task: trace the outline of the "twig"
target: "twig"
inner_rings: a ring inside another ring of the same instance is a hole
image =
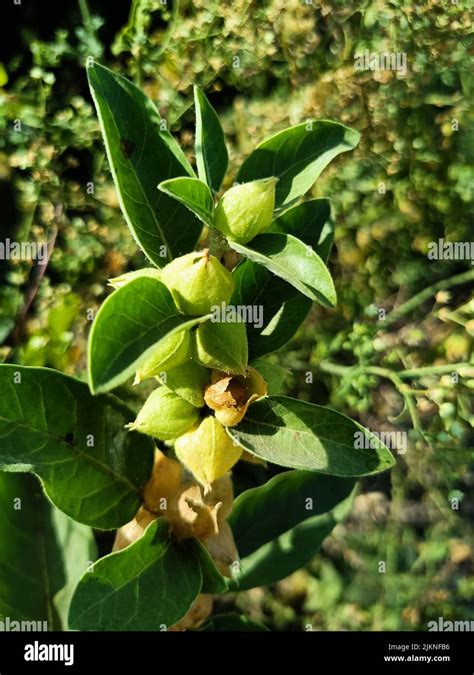
[[[19,343],[24,331],[24,325],[30,309],[38,292],[40,284],[44,276],[54,249],[58,232],[58,225],[54,225],[52,229],[52,234],[47,246],[47,251],[45,259],[34,266],[30,275],[29,283],[25,293],[23,305],[16,318],[15,325],[10,334],[10,340],[15,346]],[[55,207],[56,222],[58,223],[62,216],[62,212],[63,208],[61,204],[57,204]]]
[[[384,328],[388,327],[412,311],[417,307],[433,297],[439,291],[474,280],[474,270],[470,270],[454,276],[447,279],[443,279],[423,290],[398,307],[391,311],[381,323]]]

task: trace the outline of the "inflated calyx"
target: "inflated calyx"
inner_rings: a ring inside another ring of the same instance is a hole
[[[185,363],[169,370],[158,378],[166,386],[191,404],[197,407],[201,407],[205,405],[204,396],[204,390],[210,381],[210,371],[195,361],[189,360]]]
[[[214,416],[208,416],[198,426],[176,439],[175,446],[175,453],[179,460],[192,472],[195,477],[206,489],[210,488],[211,483],[226,474],[238,460],[242,453],[242,448],[233,442],[222,424]]]
[[[181,365],[190,359],[191,351],[191,337],[189,331],[182,330],[177,333],[163,339],[157,345],[152,351],[150,355],[138,368],[136,372],[134,384],[137,384],[143,380],[150,377],[156,376],[163,372]]]
[[[215,227],[223,233],[229,240],[244,244],[248,242],[257,235],[267,230],[272,221],[275,199],[275,188],[278,178],[271,177],[234,186],[223,195],[216,208],[214,220]]]
[[[202,251],[190,253],[174,260],[163,268],[161,272],[161,280],[170,291],[178,308],[185,314],[191,316],[198,316],[208,314],[213,306],[223,302],[228,303],[234,290],[235,282],[231,273],[206,249]]]
[[[235,323],[215,323],[208,321],[198,326],[194,333],[192,344],[192,354],[194,359],[207,368],[216,369],[230,373],[244,375],[248,364],[248,344],[245,324],[241,322]]]
[[[161,440],[172,440],[189,430],[197,421],[199,417],[198,409],[163,385],[151,393],[141,409],[135,421],[127,426],[127,428],[155,437]]]
[[[215,411],[215,418],[226,426],[234,426],[242,420],[250,404],[267,394],[267,386],[265,381],[255,368],[248,367],[245,376],[234,376],[227,373],[214,370],[211,376],[211,382],[205,390],[205,401],[208,407]]]

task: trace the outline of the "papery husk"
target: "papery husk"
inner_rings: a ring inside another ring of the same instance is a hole
[[[230,577],[230,566],[239,559],[232,531],[226,519],[232,508],[233,502],[233,487],[229,473],[212,484],[209,491],[205,492],[202,486],[185,479],[184,473],[180,464],[157,450],[152,475],[144,489],[146,506],[141,507],[133,520],[117,530],[113,551],[118,551],[133,543],[142,535],[149,523],[159,517],[164,516],[170,524],[170,534],[178,540],[196,537],[203,543],[221,574]],[[196,609],[192,607],[184,619],[179,622],[177,630],[184,630],[184,626],[194,627],[209,615],[202,612],[203,605],[199,602]]]
[[[168,370],[181,366],[189,360],[191,352],[191,337],[189,331],[183,330],[162,339],[153,350],[149,357],[138,367],[135,374],[134,385],[138,384],[147,378],[154,377]]]
[[[275,204],[275,191],[278,178],[274,177],[268,177],[237,185],[227,190],[219,201],[215,210],[214,219],[215,227],[230,240],[244,244],[250,241],[259,234],[267,230],[271,223]]]
[[[214,535],[205,539],[203,543],[221,574],[230,578],[231,576],[230,567],[239,560],[239,555],[236,547],[234,537],[230,525],[224,520],[219,525],[219,531]]]
[[[233,490],[232,483],[229,473],[213,483],[210,490],[205,492],[201,486],[196,484],[188,484],[184,486],[177,500],[173,501],[173,506],[168,516],[171,521],[172,530],[179,539],[195,536],[202,540],[217,535],[220,527],[231,510],[233,501]]]
[[[144,488],[143,495],[147,510],[152,512],[165,515],[169,505],[176,498],[176,494],[179,493],[183,480],[183,467],[179,462],[166,456],[162,451],[156,449],[154,464],[151,476]]]
[[[171,440],[183,434],[196,424],[199,418],[199,412],[197,408],[165,386],[160,386],[151,393],[140,410],[134,422],[127,424],[126,428],[155,437],[161,440]]]
[[[203,419],[198,426],[193,428],[176,439],[174,447],[177,457],[207,491],[211,488],[211,484],[226,474],[239,459],[242,453],[242,448],[232,440],[221,423],[214,416],[208,416]]]
[[[253,402],[267,394],[267,386],[265,381],[257,370],[250,366],[246,370],[246,377],[233,375],[214,369],[211,374],[211,384],[206,387],[204,395],[207,406],[215,411],[215,418],[225,426],[235,426],[242,420],[246,413],[248,408]]]
[[[145,508],[141,507],[134,519],[117,530],[116,536],[112,550],[113,552],[121,550],[125,548],[140,538],[149,524],[158,517]]]
[[[199,594],[184,617],[176,624],[168,629],[171,632],[182,631],[196,628],[203,624],[206,619],[210,616],[213,608],[213,596],[208,594]]]
[[[218,305],[222,302],[229,302],[235,287],[235,281],[232,275],[219,261],[216,257],[210,254],[208,249],[192,252],[175,259],[164,267],[161,272],[161,279],[170,291],[177,306],[183,313],[189,316],[199,316],[209,314],[213,305]]]

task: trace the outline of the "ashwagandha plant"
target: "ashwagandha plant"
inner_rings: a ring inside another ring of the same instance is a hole
[[[326,263],[334,236],[328,199],[302,200],[326,165],[340,153],[355,148],[359,133],[333,121],[312,121],[288,128],[260,143],[240,167],[235,185],[221,196],[220,190],[229,162],[220,120],[202,91],[195,89],[197,175],[151,101],[128,80],[93,62],[87,72],[111,168],[127,225],[152,266],[110,280],[114,289],[95,316],[89,338],[88,384],[49,369],[0,365],[0,469],[37,474],[49,501],[37,507],[28,483],[25,495],[43,521],[49,565],[56,571],[49,580],[47,616],[54,624],[81,630],[153,630],[262,628],[240,616],[211,615],[214,595],[274,583],[306,564],[332,529],[349,512],[357,477],[384,471],[393,465],[393,457],[377,437],[350,419],[327,408],[283,396],[269,394],[261,357],[286,345],[315,302],[333,308],[337,297]],[[239,461],[270,463],[289,469],[233,498],[231,469]],[[150,379],[156,385],[136,417],[111,390],[135,377],[135,383]],[[92,563],[80,542],[91,545],[90,529],[117,530],[113,552]],[[32,594],[16,576],[2,598],[20,602],[24,618],[37,618],[45,608],[31,607]],[[19,487],[12,484],[3,492],[4,508]],[[30,542],[27,564],[31,576],[35,546]],[[35,541],[34,519],[23,518]],[[74,559],[58,572],[57,559]],[[7,551],[6,539],[0,539],[2,553]]]

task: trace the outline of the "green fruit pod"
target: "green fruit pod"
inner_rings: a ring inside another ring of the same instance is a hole
[[[278,178],[271,177],[234,186],[223,195],[216,208],[214,220],[215,227],[226,236],[229,240],[244,244],[250,241],[257,235],[267,230],[272,221],[275,202],[275,188]]]
[[[202,251],[190,253],[176,259],[164,267],[161,273],[161,280],[170,291],[179,310],[188,316],[199,316],[208,314],[213,306],[229,302],[235,287],[235,282],[232,275],[218,260],[215,256],[209,254],[208,248]]]
[[[162,386],[152,392],[141,409],[135,421],[127,425],[128,429],[149,435],[164,441],[174,439],[188,431],[198,421],[199,415],[198,409],[166,387]]]

